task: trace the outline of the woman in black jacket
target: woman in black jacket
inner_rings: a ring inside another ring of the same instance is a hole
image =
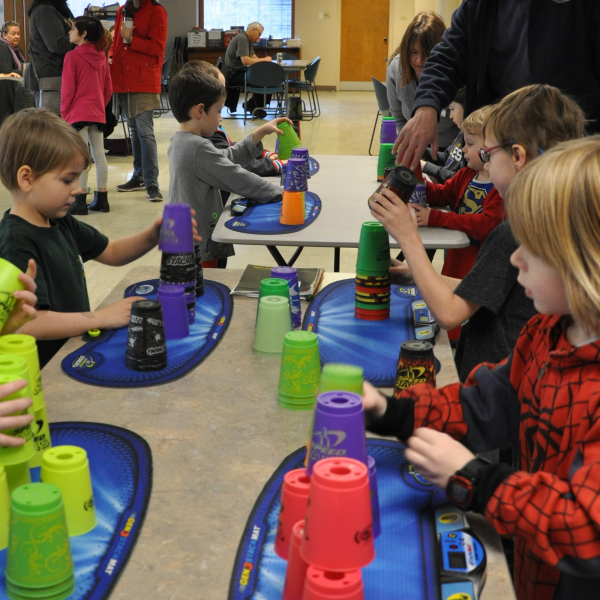
[[[19,45],[20,37],[20,27],[18,23],[14,21],[6,21],[1,28],[0,47],[0,74],[11,74],[14,76],[22,76],[23,71],[23,67],[26,61],[24,54]]]

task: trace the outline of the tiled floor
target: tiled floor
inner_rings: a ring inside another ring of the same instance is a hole
[[[301,121],[301,137],[313,155],[331,154],[366,155],[377,108],[374,92],[320,92],[319,97],[322,112],[321,116],[310,121]],[[115,186],[128,180],[132,173],[132,157],[120,157],[108,156],[109,174],[108,187],[111,212],[106,214],[92,214],[79,218],[92,225],[110,237],[115,238],[134,233],[147,226],[162,213],[163,203],[151,203],[146,200],[145,192],[116,193]],[[134,263],[123,267],[110,267],[91,261],[86,264],[86,274],[91,307],[95,308],[132,266],[149,265],[158,267],[161,258],[158,250],[154,250]],[[168,199],[169,173],[167,155],[168,142],[179,126],[170,112],[154,120],[158,148],[160,172],[159,181],[163,195]],[[236,246],[236,256],[229,260],[228,268],[243,268],[249,263],[268,265],[276,265],[266,248],[257,246]],[[323,267],[327,270],[333,270],[333,250],[325,248],[306,248],[295,266]],[[242,119],[227,119],[222,123],[232,140],[240,140],[265,121],[248,122],[245,128]],[[351,249],[341,249],[341,272],[354,272],[357,251]],[[3,212],[10,207],[10,194],[0,184],[0,208]],[[265,148],[273,148],[275,140],[268,136],[264,142]],[[93,166],[88,183],[94,188],[95,176]],[[293,248],[284,248],[282,254],[286,257],[292,256]],[[378,149],[375,143],[374,152]]]

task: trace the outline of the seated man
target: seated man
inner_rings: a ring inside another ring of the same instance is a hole
[[[249,24],[246,31],[240,33],[231,40],[225,55],[225,64],[223,72],[226,79],[228,91],[225,105],[231,113],[236,112],[239,95],[239,89],[231,88],[231,86],[243,86],[244,82],[245,72],[243,68],[258,62],[271,61],[271,57],[267,56],[259,58],[255,55],[253,44],[259,40],[264,30],[263,26],[257,22]],[[271,95],[265,95],[254,94],[252,98],[248,101],[248,105],[242,107],[248,112],[252,112],[254,108],[267,106],[271,99]],[[255,116],[265,119],[266,115],[265,110],[256,111]]]

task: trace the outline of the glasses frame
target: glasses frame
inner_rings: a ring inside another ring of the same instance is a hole
[[[483,164],[489,163],[490,159],[490,154],[493,150],[507,146],[511,146],[517,143],[512,140],[510,141],[490,147],[486,148],[482,148],[478,149],[477,153],[480,160]]]

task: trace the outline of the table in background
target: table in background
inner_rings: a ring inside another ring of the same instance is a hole
[[[131,389],[111,389],[85,385],[70,379],[61,372],[60,363],[65,356],[82,345],[81,338],[72,338],[44,369],[42,375],[50,421],[95,421],[125,427],[144,437],[152,449],[154,466],[153,488],[147,516],[137,545],[111,597],[115,600],[129,600],[133,598],[199,598],[203,600],[222,600],[226,598],[234,559],[245,524],[256,499],[267,481],[286,456],[306,443],[312,411],[298,412],[285,410],[277,405],[277,388],[280,360],[260,358],[251,353],[257,300],[236,295],[232,322],[221,343],[205,361],[182,379],[160,386]],[[515,600],[510,579],[497,535],[483,519],[473,515],[472,524],[486,547],[488,563],[488,577],[482,600]],[[446,333],[438,335],[436,354],[442,365],[438,380],[440,385],[458,381]],[[137,282],[158,277],[157,268],[138,267],[131,270],[104,301],[103,305],[121,298],[126,287]],[[243,271],[207,269],[204,276],[234,288]],[[350,274],[327,274],[325,283],[354,276]]]
[[[212,64],[216,64],[219,57],[224,57],[228,47],[187,47],[188,61],[197,60],[204,60]],[[266,54],[274,58],[278,52],[284,52],[294,54],[299,60],[301,57],[301,47],[267,47],[255,44],[253,47],[257,57],[262,57]]]
[[[367,201],[378,185],[376,178],[378,157],[365,156],[324,155],[313,157],[319,162],[320,170],[316,175],[308,180],[308,189],[319,196],[322,202],[322,212],[312,224],[300,231],[277,235],[246,234],[242,231],[232,230],[225,227],[225,222],[231,218],[229,206],[225,208],[216,226],[212,237],[216,242],[246,245],[263,245],[267,247],[279,265],[293,264],[304,246],[335,247],[334,271],[339,271],[339,247],[358,247],[362,222],[375,220],[368,208]],[[459,248],[468,246],[470,242],[465,233],[457,230],[433,227],[419,227],[419,234],[426,248]],[[295,246],[299,248],[287,264],[275,246]],[[390,247],[399,248],[397,242],[390,236]]]

